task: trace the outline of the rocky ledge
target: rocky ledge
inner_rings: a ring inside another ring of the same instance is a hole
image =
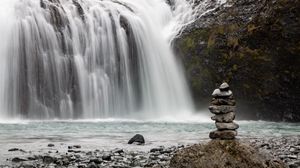
[[[157,147],[145,152],[139,151],[128,151],[124,149],[116,149],[108,151],[97,150],[87,151],[79,145],[69,146],[67,154],[59,151],[52,152],[55,148],[55,144],[48,144],[49,152],[42,155],[30,155],[30,153],[25,150],[15,148],[11,150],[12,157],[8,158],[7,165],[0,165],[0,167],[22,167],[26,168],[47,167],[72,167],[91,168],[106,167],[110,168],[143,167],[152,167],[159,168],[178,167],[179,165],[186,164],[186,160],[180,159],[181,154],[186,154],[192,158],[199,154],[199,155],[203,155],[198,148],[203,148],[207,142],[204,142],[203,145],[199,145],[187,146],[181,145],[169,147]],[[228,147],[227,151],[233,156],[238,158],[245,157],[253,160],[250,153],[249,156],[238,156],[241,154],[248,154],[247,152],[259,153],[263,157],[255,159],[267,158],[265,159],[270,161],[264,164],[277,165],[281,166],[282,162],[290,168],[296,168],[300,167],[300,136],[290,136],[286,137],[265,138],[240,139],[237,141],[244,143],[247,147],[251,146],[251,149],[245,149],[244,145],[241,145],[232,141],[223,141],[224,144],[220,143],[217,141],[210,142],[210,146],[215,147],[210,150],[218,151],[217,147],[223,146]],[[13,157],[15,153],[13,152],[21,152],[25,157]],[[217,162],[219,158],[215,158],[210,162]],[[170,165],[170,162],[173,156],[172,162]],[[177,156],[173,157],[176,153]]]
[[[174,49],[183,61],[187,76],[196,104],[198,103],[199,108],[205,108],[206,104],[199,104],[199,102],[207,101],[212,91],[220,81],[224,80],[230,83],[235,94],[235,98],[239,101],[239,119],[258,119],[278,121],[288,121],[295,122],[300,121],[300,96],[300,46],[300,0],[227,0],[224,5],[202,15],[195,22],[188,26],[184,31],[173,43]]]

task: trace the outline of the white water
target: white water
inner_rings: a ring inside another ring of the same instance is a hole
[[[7,118],[48,119],[83,119],[106,118],[132,118],[143,119],[190,116],[193,111],[193,105],[190,97],[181,66],[177,61],[170,47],[170,41],[180,33],[184,26],[194,21],[200,9],[205,12],[208,0],[202,1],[198,7],[193,9],[194,1],[176,0],[171,8],[164,0],[77,0],[62,0],[58,3],[38,0],[1,0],[0,15],[0,31],[3,36],[0,43],[0,55],[1,59],[0,68],[0,116],[2,120]]]

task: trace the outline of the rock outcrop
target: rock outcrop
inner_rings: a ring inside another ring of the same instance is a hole
[[[245,119],[261,119],[279,121],[300,121],[300,113],[298,112],[300,108],[300,46],[300,1],[278,0],[228,0],[223,6],[205,14],[195,22],[186,28],[179,38],[174,41],[174,49],[181,57],[184,64],[191,89],[196,102],[202,102],[208,99],[211,91],[219,81],[224,80],[228,81],[234,89],[235,97],[240,100],[239,103],[242,112],[239,117]],[[201,108],[205,108],[205,103]]]
[[[272,157],[258,152],[258,150],[248,145],[235,140],[211,140],[208,144],[202,145],[201,144],[192,146],[179,151],[175,155],[171,160],[170,164],[170,168],[285,168],[285,165],[279,160],[275,159]]]

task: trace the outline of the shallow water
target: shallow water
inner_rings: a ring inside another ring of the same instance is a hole
[[[81,144],[83,150],[99,149],[102,150],[110,150],[116,148],[123,148],[129,150],[133,150],[146,151],[153,147],[162,145],[169,146],[180,144],[191,144],[208,140],[208,135],[210,131],[215,129],[213,122],[195,122],[193,121],[185,122],[148,121],[126,120],[109,119],[107,120],[92,120],[70,121],[19,121],[0,124],[0,162],[4,162],[8,158],[15,156],[21,156],[25,154],[21,152],[8,152],[8,149],[16,147],[34,153],[44,153],[50,150],[57,151],[67,151],[67,145]],[[237,121],[240,125],[239,134],[238,138],[244,139],[247,138],[262,138],[278,136],[300,135],[300,123],[279,123],[259,121]],[[137,133],[143,134],[146,140],[146,144],[142,146],[128,145],[127,141]],[[50,143],[56,144],[54,149],[46,147]]]

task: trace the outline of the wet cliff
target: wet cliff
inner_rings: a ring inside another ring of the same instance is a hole
[[[210,96],[214,88],[224,80],[230,83],[234,92],[239,105],[239,117],[243,119],[260,119],[278,121],[300,121],[300,44],[300,0],[232,0],[220,7],[199,17],[197,21],[186,27],[184,31],[173,43],[174,49],[183,61],[188,79],[195,101],[199,108],[207,106],[206,102]]]

